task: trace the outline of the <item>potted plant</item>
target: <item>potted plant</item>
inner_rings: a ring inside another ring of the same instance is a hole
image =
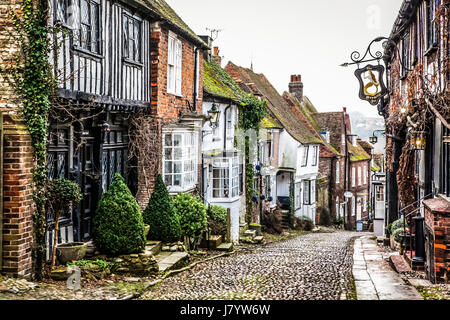
[[[74,257],[77,259],[82,259],[86,252],[87,244],[78,243],[72,244],[58,245],[59,220],[62,214],[69,210],[80,202],[82,198],[80,186],[70,180],[58,178],[50,182],[48,186],[47,193],[49,204],[55,215],[55,223],[53,245],[51,259],[51,268],[53,269],[55,262],[56,252],[58,249],[59,255],[64,261],[65,257],[69,258]],[[60,249],[57,247],[62,247],[63,245],[65,249]]]

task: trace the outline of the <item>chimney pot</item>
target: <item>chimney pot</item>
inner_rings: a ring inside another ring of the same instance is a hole
[[[296,76],[295,75],[291,75],[291,82],[295,82],[296,80]]]
[[[347,108],[345,106],[343,109],[344,114],[345,113],[347,113]]]
[[[214,56],[217,56],[219,53],[219,47],[214,47],[213,50]]]

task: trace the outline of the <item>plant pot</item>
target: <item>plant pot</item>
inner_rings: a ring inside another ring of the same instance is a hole
[[[87,243],[77,242],[73,242],[75,243],[69,243],[61,244],[57,245],[56,250],[56,254],[59,262],[64,265],[68,262],[76,260],[80,260],[84,258],[86,254],[87,247]]]
[[[150,225],[146,224],[144,226],[144,233],[146,240],[150,231]]]

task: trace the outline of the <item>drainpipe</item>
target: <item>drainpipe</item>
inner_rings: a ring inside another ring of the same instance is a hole
[[[194,79],[193,102],[193,109],[195,113],[197,109],[196,103],[197,105],[197,97],[198,91],[197,82],[198,64],[198,53],[200,49],[198,47],[194,49]]]

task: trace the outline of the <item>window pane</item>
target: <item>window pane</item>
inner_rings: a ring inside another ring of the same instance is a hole
[[[174,145],[172,143],[172,135],[170,134],[166,134],[164,140],[164,145],[166,146],[170,146]]]
[[[174,173],[182,173],[182,163],[177,161],[178,162],[174,162],[174,167],[173,165],[174,171]]]
[[[172,148],[165,148],[165,150],[164,154],[165,160],[172,160],[172,155],[173,154],[172,150],[173,152]]]
[[[173,185],[176,186],[181,186],[182,179],[182,175],[178,174],[179,175],[174,175]]]
[[[165,173],[173,173],[173,162],[171,161],[165,161],[165,165],[164,167]]]
[[[182,144],[182,135],[178,134],[175,134],[174,137],[173,142],[174,144],[172,145],[177,146],[181,146]]]
[[[87,1],[85,0],[81,0],[81,23],[90,25],[90,19],[89,14],[90,14],[89,10],[89,6]]]

